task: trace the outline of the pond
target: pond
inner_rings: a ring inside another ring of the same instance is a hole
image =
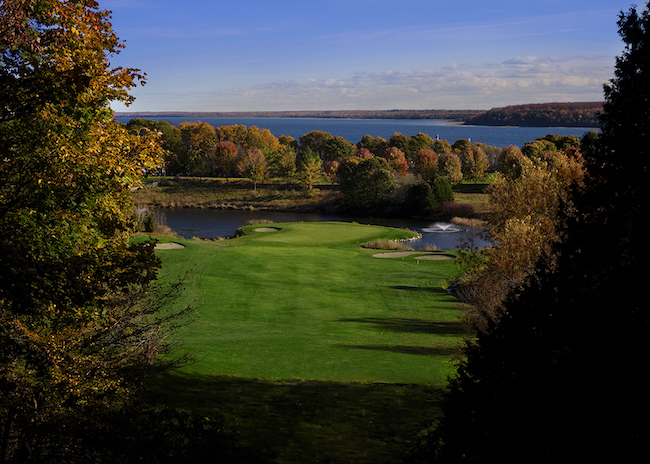
[[[182,238],[212,238],[233,236],[238,228],[255,220],[269,220],[273,222],[318,222],[337,221],[386,226],[409,229],[422,234],[422,239],[411,242],[411,246],[416,250],[428,245],[435,245],[442,250],[451,250],[459,248],[459,241],[468,238],[472,231],[468,228],[429,220],[413,219],[379,218],[367,217],[363,218],[347,217],[314,213],[299,213],[268,211],[228,210],[181,208],[156,208],[155,213],[159,224],[168,226]],[[478,239],[475,244],[481,249],[488,243]]]

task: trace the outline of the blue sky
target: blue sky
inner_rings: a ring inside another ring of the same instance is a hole
[[[287,0],[283,1],[255,0],[99,0],[101,8],[113,11],[112,24],[118,36],[126,42],[126,49],[111,59],[112,64],[143,69],[149,78],[146,86],[132,90],[137,102],[127,109],[119,103],[112,106],[117,111],[233,111],[383,109],[483,109],[514,104],[563,101],[602,101],[602,84],[612,77],[615,58],[624,49],[615,25],[620,11],[629,11],[631,0]]]

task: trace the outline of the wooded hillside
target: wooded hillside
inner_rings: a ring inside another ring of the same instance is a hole
[[[603,106],[602,102],[577,102],[573,103],[552,103],[516,105],[499,108],[494,108],[484,113],[471,117],[464,122],[468,125],[513,126],[542,127],[598,127],[598,115],[602,110]]]

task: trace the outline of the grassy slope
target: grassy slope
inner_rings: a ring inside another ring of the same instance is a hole
[[[360,248],[360,244],[375,238],[398,238],[409,234],[395,229],[339,223],[279,224],[280,232],[254,232],[256,225],[246,228],[249,235],[230,241],[227,248],[187,241],[185,250],[160,251],[166,276],[182,275],[190,264],[194,266],[185,297],[197,300],[197,320],[178,334],[200,361],[160,380],[156,389],[176,406],[202,410],[208,415],[218,409],[251,447],[270,450],[280,462],[301,462],[306,454],[335,462],[395,462],[410,436],[435,416],[440,392],[453,368],[450,360],[461,342],[460,313],[443,285],[458,270],[455,261],[418,261],[414,256],[396,260],[372,258],[373,251]]]

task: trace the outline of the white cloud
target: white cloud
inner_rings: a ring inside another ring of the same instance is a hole
[[[354,108],[385,108],[397,106],[407,108],[440,107],[489,107],[497,98],[502,101],[534,99],[538,101],[548,95],[555,95],[559,92],[566,94],[568,99],[579,100],[586,94],[597,100],[602,98],[602,84],[610,75],[609,66],[583,64],[583,68],[591,72],[587,75],[573,74],[561,65],[570,61],[551,58],[542,59],[531,56],[509,60],[503,64],[523,67],[514,75],[510,69],[461,69],[455,65],[429,70],[395,70],[373,73],[361,73],[346,79],[334,79],[279,82],[259,85],[247,90],[247,94],[259,98],[260,102],[281,101],[280,94],[284,93],[292,103],[318,108],[325,104],[329,107]],[[224,97],[229,101],[243,93],[240,89],[230,89]],[[576,93],[572,98],[570,92]]]
[[[174,101],[169,95],[162,100],[163,92],[156,98],[141,91],[133,110],[143,107],[153,111],[158,110],[232,111],[263,110],[381,109],[396,108],[424,109],[429,108],[459,109],[463,108],[484,109],[511,104],[558,101],[597,101],[602,99],[602,84],[611,77],[612,69],[611,63],[579,57],[568,59],[544,58],[526,56],[506,60],[501,67],[478,67],[460,66],[453,64],[435,69],[413,70],[394,70],[360,73],[347,77],[310,78],[269,82],[243,87],[195,91],[187,90],[182,100],[183,108],[171,108],[163,103]]]

